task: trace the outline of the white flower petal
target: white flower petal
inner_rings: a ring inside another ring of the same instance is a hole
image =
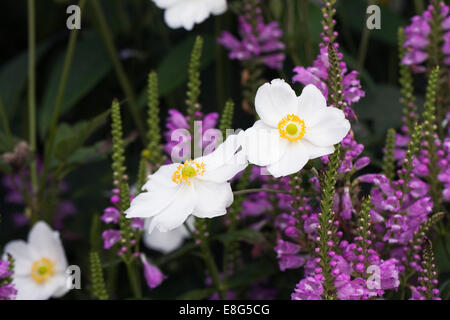
[[[61,293],[65,287],[65,279],[62,283],[60,276],[56,275],[49,280],[49,281],[39,284],[33,280],[30,276],[22,276],[14,277],[13,282],[17,291],[16,300],[46,300],[52,297],[55,293]]]
[[[294,91],[284,80],[278,79],[274,79],[270,83],[266,83],[259,88],[256,94],[255,103],[256,112],[264,123],[270,127],[277,128],[279,121],[288,114],[298,114],[298,104],[297,97]]]
[[[142,190],[152,191],[157,190],[161,188],[161,186],[167,188],[174,188],[179,185],[171,180],[173,174],[177,169],[179,165],[178,163],[173,163],[175,164],[164,165],[159,168],[156,172],[149,176],[147,181],[142,188]]]
[[[242,147],[242,144],[245,134],[242,130],[238,135],[232,135],[227,138],[224,143],[218,146],[216,150],[210,154],[204,157],[195,159],[205,164],[206,171],[204,175],[198,177],[199,180],[206,180],[220,183],[225,182],[231,179],[239,172],[245,169],[248,164],[247,157]]]
[[[6,260],[6,253],[8,253],[15,259],[15,263],[14,274],[20,276],[29,275],[31,271],[32,265],[34,261],[41,258],[36,251],[29,246],[25,241],[21,240],[15,240],[11,241],[5,246],[4,251],[5,254],[3,258]]]
[[[304,120],[307,128],[315,126],[318,122],[322,119],[327,106],[325,98],[320,90],[314,85],[311,84],[306,86],[303,90],[301,94],[298,98],[299,109],[298,114],[300,118]]]
[[[187,30],[192,30],[195,23],[201,23],[209,17],[210,13],[208,5],[203,1],[184,1],[176,4],[166,9],[165,14],[165,20],[168,26],[174,29],[176,28],[183,27]]]
[[[211,13],[215,15],[220,15],[224,13],[227,9],[227,4],[226,0],[218,0],[212,1],[208,0],[207,3],[210,7]]]
[[[59,232],[52,230],[44,221],[38,221],[33,227],[28,236],[28,245],[36,252],[40,255],[40,259],[44,257],[50,259],[54,264],[55,272],[65,272],[68,264],[62,243],[60,239]]]
[[[297,172],[301,170],[310,158],[309,147],[299,141],[296,142],[290,142],[284,154],[279,161],[276,162],[267,166],[267,171],[271,174],[276,178],[286,176]]]
[[[162,232],[166,232],[174,229],[182,225],[184,222],[193,211],[196,203],[196,195],[193,186],[186,185],[182,185],[176,196],[164,210],[159,214],[155,216],[152,220],[149,228],[149,232],[152,232],[155,227]]]
[[[194,215],[200,218],[212,218],[217,216],[226,215],[226,208],[230,206],[233,201],[233,195],[231,187],[229,183],[217,183],[206,181],[200,181],[195,184],[195,190],[197,198],[197,203],[195,208],[193,214]]]
[[[303,139],[299,141],[303,146],[303,147],[307,148],[309,155],[309,159],[313,159],[327,155],[331,154],[335,151],[334,145],[332,145],[324,147],[319,147],[315,145],[314,145],[305,139]]]
[[[157,6],[162,9],[166,9],[180,2],[184,1],[185,0],[153,0],[153,1],[156,5]]]
[[[177,188],[168,188],[164,186],[159,186],[159,188],[156,184],[152,185],[151,191],[141,193],[134,198],[131,203],[129,208],[125,212],[127,218],[134,218],[138,217],[143,218],[148,218],[159,214],[169,206],[179,195],[182,191],[182,186],[176,184]]]
[[[265,166],[278,161],[285,153],[289,141],[280,137],[278,129],[274,129],[265,125],[261,120],[257,120],[253,126],[245,131],[245,139],[243,147],[247,155],[249,162],[261,166]]]
[[[67,278],[66,274],[61,273],[54,276],[51,280],[55,282],[55,289],[52,295],[52,298],[59,298],[63,296],[68,292],[70,291],[70,290],[67,285]]]
[[[189,237],[189,233],[184,225],[167,232],[161,232],[157,229],[153,229],[151,233],[148,232],[149,227],[152,219],[146,219],[145,226],[144,243],[148,248],[159,251],[165,254],[169,253],[175,250],[180,247],[186,238]],[[190,216],[186,221],[186,222],[190,228],[193,228],[194,217]]]
[[[350,129],[350,123],[345,117],[343,111],[333,107],[327,107],[319,123],[312,127],[307,127],[304,139],[306,139],[313,144],[317,146],[324,147],[328,146],[333,145],[339,142],[346,136]]]

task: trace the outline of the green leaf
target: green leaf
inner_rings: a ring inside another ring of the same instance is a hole
[[[206,298],[210,296],[216,291],[215,288],[204,288],[202,289],[195,289],[187,292],[181,295],[176,298],[178,300],[201,300]]]
[[[355,111],[360,120],[365,120],[370,122],[377,139],[384,139],[386,131],[390,128],[396,128],[401,126],[402,108],[400,104],[400,92],[399,88],[387,85],[376,85],[373,90],[367,90],[366,97],[360,100],[355,106]]]
[[[13,150],[15,145],[19,140],[18,138],[4,134],[5,133],[0,133],[0,154],[6,152],[12,151]]]
[[[450,298],[450,279],[447,280],[441,284],[440,289],[439,287],[440,293],[440,297],[444,300],[449,300]]]
[[[188,75],[188,68],[191,51],[195,41],[195,36],[191,35],[175,46],[159,65],[156,71],[159,79],[159,90],[160,96],[164,96],[170,94],[173,90],[186,83]],[[205,35],[204,40],[203,49],[200,66],[200,70],[204,69],[212,63],[214,59],[215,38],[209,35]],[[147,88],[145,88],[139,96],[138,101],[138,106],[142,107],[146,105],[147,97]]]
[[[380,6],[381,10],[381,29],[377,29],[371,30],[370,35],[373,38],[388,44],[395,46],[397,45],[397,34],[398,28],[407,24],[407,20],[391,9],[386,6]],[[336,10],[339,17],[349,23],[350,27],[355,31],[361,33],[362,29],[366,27],[366,15],[367,3],[359,0],[348,0],[344,1],[339,1],[339,8]]]
[[[69,76],[68,76],[66,89],[60,109],[60,115],[65,114],[96,86],[108,73],[111,69],[112,65],[100,38],[94,32],[88,32],[76,45]],[[57,59],[52,69],[50,77],[43,98],[39,114],[39,128],[41,137],[44,137],[49,127],[51,120],[51,116],[55,106],[64,61],[66,52],[64,50]]]
[[[83,164],[96,161],[104,160],[110,152],[112,150],[108,150],[108,152],[99,152],[103,147],[105,143],[104,141],[100,141],[93,145],[86,147],[81,147],[68,158],[68,164],[75,165],[79,164]]]
[[[109,109],[103,113],[88,121],[83,121],[79,122],[73,126],[64,123],[59,126],[56,133],[55,143],[56,147],[54,152],[56,159],[63,162],[68,160],[74,153],[78,151],[94,131],[98,129],[101,125],[105,123],[106,118],[109,114]]]
[[[228,243],[236,241],[243,241],[254,244],[259,244],[265,241],[264,235],[260,232],[256,230],[249,229],[245,229],[243,230],[239,230],[222,234],[217,236],[218,237],[215,238],[224,243]]]
[[[22,110],[19,105],[21,94],[26,82],[28,69],[28,52],[24,52],[2,65],[0,72],[0,99],[5,107],[5,111],[9,120],[12,119],[17,111]],[[37,63],[41,57],[46,53],[49,48],[51,43],[50,41],[47,41],[37,46],[35,59]]]
[[[443,235],[435,240],[436,244],[434,244],[435,258],[435,263],[437,267],[438,272],[441,274],[450,272],[450,236],[446,234],[443,234]]]

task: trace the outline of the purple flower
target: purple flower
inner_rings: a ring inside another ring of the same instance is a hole
[[[110,230],[106,230],[102,233],[102,237],[104,242],[104,249],[108,250],[109,249],[115,244],[119,241],[120,241],[121,237],[120,231],[111,229]]]
[[[361,157],[355,162],[354,166],[356,170],[360,170],[370,164],[370,158],[368,157]]]
[[[108,224],[111,223],[118,223],[119,215],[120,217],[120,212],[116,207],[110,206],[106,208],[105,207],[103,215],[100,218],[103,222]]]
[[[291,242],[286,241],[279,239],[277,245],[274,249],[277,254],[277,257],[280,257],[284,255],[290,255],[298,253],[300,250],[300,246],[295,244]]]
[[[313,64],[313,66],[305,68],[300,66],[294,68],[295,75],[293,76],[292,81],[301,83],[304,85],[313,84],[321,90],[325,97],[328,97],[328,90],[327,85],[328,73],[327,68],[329,67],[328,54],[328,46],[322,42],[320,52]],[[347,72],[347,68],[345,63],[341,61],[341,65],[343,81],[343,90],[345,101],[350,105],[359,101],[363,97],[365,96],[365,92],[361,88],[360,82],[356,77],[360,74],[356,71]],[[345,111],[347,117],[353,118],[354,116],[353,110],[349,109]],[[343,58],[342,54],[338,52],[339,59]]]
[[[379,265],[380,269],[381,287],[381,289],[385,290],[388,289],[397,289],[400,283],[399,278],[399,273],[398,269],[396,265],[398,260],[394,259],[390,259],[385,261],[384,261]]]
[[[2,286],[0,286],[0,300],[13,300],[15,299],[17,294],[17,290],[15,289],[13,283]]]
[[[148,262],[144,254],[141,254],[141,260],[143,264],[144,268],[144,275],[146,279],[147,286],[151,289],[153,289],[159,286],[167,277],[163,274],[159,268],[152,264]]]
[[[272,209],[272,205],[269,200],[265,198],[265,194],[263,193],[254,193],[256,194],[251,194],[247,199],[243,201],[242,205],[242,209],[241,216],[243,218],[251,216],[257,216],[267,211],[268,210]]]
[[[431,32],[430,23],[433,10],[439,10],[439,8],[434,8],[434,5],[429,5],[426,11],[420,16],[414,16],[411,20],[411,24],[404,29],[406,39],[403,46],[407,51],[402,60],[402,64],[411,66],[413,71],[417,73],[421,73],[425,71],[425,67],[422,65],[428,58],[427,47],[429,44],[429,37]],[[450,30],[450,24],[449,7],[444,2],[440,2],[440,11],[443,18],[442,26],[443,30]],[[450,56],[450,31],[444,34],[442,51],[446,56],[444,59],[446,64],[450,63],[449,54]]]
[[[144,229],[144,224],[145,224],[143,219],[139,218],[131,218],[131,220],[130,225],[133,230],[140,230]]]
[[[0,279],[3,278],[7,277],[11,275],[11,271],[10,273],[9,268],[10,264],[9,261],[1,260],[0,261]]]
[[[305,258],[297,254],[300,250],[300,246],[291,242],[286,241],[279,239],[277,245],[274,249],[277,254],[277,257],[279,260],[280,271],[284,271],[287,269],[295,269],[301,267],[305,262]]]
[[[285,46],[281,41],[282,31],[278,26],[278,22],[273,22],[265,24],[259,8],[256,9],[257,14],[256,18],[257,22],[255,29],[249,21],[250,15],[239,16],[238,20],[238,32],[242,40],[238,40],[237,38],[227,31],[223,31],[221,35],[218,39],[219,43],[229,50],[229,58],[244,61],[253,61],[260,62],[273,69],[281,69],[286,55],[282,52]]]
[[[323,288],[321,281],[313,277],[308,277],[303,279],[297,284],[295,289],[291,296],[291,300],[322,300]]]
[[[169,112],[169,116],[166,120],[166,125],[167,131],[163,133],[167,142],[164,146],[164,151],[172,157],[178,158],[175,161],[182,161],[190,157],[191,149],[185,146],[190,146],[189,144],[192,138],[189,132],[189,128],[188,117],[179,112],[178,110],[170,109]],[[194,133],[202,138],[198,139],[196,147],[202,150],[211,143],[217,143],[214,139],[220,135],[220,131],[213,128],[216,126],[218,119],[218,113],[210,113],[205,116],[200,112],[196,112],[196,118],[201,119],[201,125],[196,128],[198,132]],[[209,150],[204,150],[211,152],[214,150],[210,148]]]
[[[344,187],[344,192],[342,196],[342,209],[340,213],[341,217],[346,220],[347,220],[351,219],[352,215],[353,214],[355,210],[354,209],[350,195],[349,189],[347,186],[345,189]]]
[[[285,270],[290,269],[295,269],[299,268],[305,264],[305,258],[299,255],[282,255],[279,259],[279,264],[280,270],[284,272]]]
[[[340,300],[359,300],[363,299],[366,293],[365,284],[365,280],[361,278],[357,278],[350,281],[350,276],[346,274],[340,274],[336,279],[335,285],[337,289],[337,294]]]

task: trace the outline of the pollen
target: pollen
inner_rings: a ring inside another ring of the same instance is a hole
[[[54,264],[50,259],[46,258],[42,258],[42,259],[34,261],[32,265],[31,276],[34,281],[39,284],[43,283],[49,280],[54,274]]]
[[[205,164],[201,162],[198,162],[194,160],[189,160],[184,163],[179,165],[175,171],[172,176],[172,181],[178,184],[186,183],[190,185],[193,178],[203,175],[205,172]]]
[[[287,139],[294,142],[300,140],[304,136],[306,131],[306,127],[304,121],[297,116],[293,114],[289,114],[282,119],[278,124],[279,134],[280,132],[280,137]]]

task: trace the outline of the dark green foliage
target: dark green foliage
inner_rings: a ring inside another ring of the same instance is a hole
[[[329,57],[329,61],[330,65],[328,69],[328,89],[329,87],[328,96],[328,103],[331,105],[341,109],[342,110],[346,107],[346,103],[344,100],[343,92],[342,77],[342,72],[340,67],[339,60],[337,53],[333,45],[331,43],[328,48]]]
[[[432,71],[429,77],[426,93],[426,97],[423,116],[423,135],[426,145],[425,149],[426,149],[429,159],[428,167],[429,173],[426,178],[428,183],[430,184],[430,193],[436,207],[439,209],[441,205],[441,201],[442,185],[438,178],[440,170],[438,164],[437,148],[435,142],[438,136],[436,121],[436,108],[438,85],[438,79],[440,67],[436,66]]]
[[[90,252],[89,261],[90,259],[91,282],[91,286],[92,294],[97,298],[101,300],[107,300],[109,299],[104,280],[101,262],[98,252],[94,250]]]
[[[391,180],[395,175],[395,161],[394,157],[395,139],[395,130],[391,128],[388,131],[386,139],[384,158],[383,156],[382,172]]]
[[[414,86],[412,74],[410,67],[402,64],[401,61],[404,56],[407,50],[403,48],[403,44],[405,41],[405,36],[404,32],[401,27],[398,32],[399,50],[399,83],[401,87],[401,102],[403,106],[403,113],[409,134],[414,130],[414,125],[418,122],[417,107],[415,101],[414,90]]]
[[[318,216],[319,222],[318,232],[320,240],[319,241],[319,254],[320,260],[319,264],[322,269],[322,273],[325,279],[323,284],[324,288],[324,293],[323,295],[325,299],[334,299],[336,295],[333,279],[331,272],[330,260],[329,252],[333,250],[334,246],[336,228],[333,224],[335,217],[333,210],[333,197],[335,193],[335,189],[337,173],[337,169],[340,163],[340,144],[338,144],[335,151],[331,156],[324,178],[322,181],[322,199],[320,203],[321,211]],[[328,234],[330,230],[332,234]],[[329,245],[332,241],[333,245]]]
[[[434,263],[434,256],[431,239],[425,238],[422,259],[422,267],[421,278],[422,276],[421,285],[426,288],[426,291],[421,293],[427,300],[431,300],[435,295],[433,292],[434,289],[436,289],[436,285],[432,282],[437,280],[437,272],[436,267]]]
[[[221,116],[220,118],[219,129],[221,130],[224,141],[226,137],[226,130],[228,129],[232,129],[233,118],[234,112],[234,108],[235,106],[233,101],[230,100],[226,102],[226,103]]]
[[[200,71],[200,60],[202,55],[203,43],[203,37],[198,36],[195,41],[194,46],[192,50],[190,61],[188,69],[187,98],[187,113],[190,118],[190,123],[191,133],[193,133],[193,129],[195,118],[195,112],[200,111],[201,107],[198,100],[200,95],[201,90]]]
[[[123,134],[122,123],[120,111],[120,106],[117,100],[113,100],[111,111],[112,117],[112,129],[113,149],[112,158],[113,162],[112,164],[114,184],[120,191],[119,195],[120,197],[120,206],[119,204],[120,214],[119,221],[121,236],[121,244],[124,246],[131,247],[131,241],[133,237],[133,232],[130,225],[130,221],[125,216],[125,210],[130,206],[129,197],[129,191],[128,178],[126,174]],[[124,258],[131,259],[131,253],[128,251]]]
[[[413,169],[413,160],[418,153],[420,149],[420,144],[422,136],[422,132],[423,126],[421,125],[416,125],[414,131],[412,132],[411,139],[409,143],[405,154],[405,158],[403,160],[401,171],[399,175],[403,181],[402,186],[402,191],[404,195],[409,189],[408,184],[411,179],[411,173]]]
[[[156,72],[150,72],[148,79],[148,118],[147,122],[148,126],[147,139],[147,151],[149,152],[148,161],[152,164],[158,166],[162,164],[164,159],[161,143],[161,138],[160,119],[159,115],[160,111],[159,106],[158,83],[158,77]]]
[[[369,246],[366,240],[370,240],[370,235],[371,229],[370,231],[371,224],[370,219],[371,219],[370,215],[370,211],[372,204],[369,196],[368,198],[363,199],[360,212],[357,218],[357,225],[356,232],[358,236],[362,238],[358,241],[358,245],[363,249],[363,253],[366,257],[368,254],[368,248]]]

